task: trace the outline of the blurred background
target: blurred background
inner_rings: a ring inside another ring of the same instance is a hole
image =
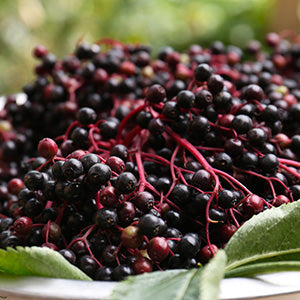
[[[34,77],[32,72],[35,62],[31,54],[34,46],[38,44],[43,44],[59,58],[73,51],[76,43],[81,39],[91,43],[101,38],[108,37],[120,40],[124,42],[136,42],[151,45],[154,56],[161,46],[169,45],[180,51],[186,50],[190,44],[197,43],[203,46],[208,46],[213,40],[220,40],[227,44],[232,44],[243,47],[251,39],[263,40],[267,32],[288,29],[298,32],[299,22],[299,0],[159,0],[66,0],[60,1],[38,0],[0,0],[0,94],[6,94],[20,91],[24,84],[31,81]]]

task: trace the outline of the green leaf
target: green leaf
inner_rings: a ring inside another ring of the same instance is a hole
[[[278,207],[269,209],[251,218],[251,219],[244,223],[232,237],[225,248],[228,258],[227,270],[233,269],[239,266],[260,260],[268,261],[269,258],[277,257],[277,259],[288,260],[295,259],[295,255],[299,257],[300,245],[300,240],[299,236],[300,228],[300,201],[295,201],[295,202]]]
[[[184,270],[172,270],[160,272],[147,273],[142,275],[132,276],[117,285],[113,291],[111,297],[112,300],[151,300],[155,299],[174,300],[200,300],[209,299],[211,300],[218,299],[219,287],[220,280],[223,278],[226,262],[226,253],[221,249],[206,267],[198,269]]]
[[[251,277],[263,274],[280,272],[293,271],[300,271],[300,261],[273,261],[275,262],[256,263],[252,263],[248,265],[244,265],[231,270],[227,272],[226,272],[225,276],[228,277]]]
[[[172,299],[176,300],[183,299],[183,296],[187,289],[193,278],[197,273],[202,271],[199,269],[193,269],[188,271],[180,269],[181,270],[174,270],[159,272],[148,273],[141,275],[128,277],[126,280],[118,284],[114,290],[111,297],[112,300],[122,299],[123,300],[130,300],[141,299],[145,300],[162,299],[169,300],[167,299]]]
[[[201,295],[200,299],[206,300],[207,299],[218,299],[220,282],[224,276],[226,266],[227,258],[226,252],[224,250],[220,249],[216,254],[214,258],[210,260],[208,264],[205,266],[201,275],[201,283],[200,287]]]
[[[6,273],[18,275],[37,276],[57,278],[88,280],[92,280],[76,267],[71,264],[57,252],[49,248],[33,247],[22,247],[18,246],[16,249],[8,248],[7,251],[0,249],[0,269]]]

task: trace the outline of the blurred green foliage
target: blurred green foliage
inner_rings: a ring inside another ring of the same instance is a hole
[[[186,50],[189,44],[196,43],[207,45],[214,40],[220,40],[243,47],[250,38],[262,39],[267,31],[268,20],[267,16],[275,0],[149,0],[62,0],[58,1],[40,0],[0,0],[0,93],[5,94],[20,91],[23,85],[28,82],[34,77],[32,72],[35,62],[31,54],[33,47],[38,44],[43,44],[48,47],[50,51],[60,58],[73,51],[76,43],[81,39],[91,43],[103,37],[108,37],[120,40],[124,42],[136,42],[151,45],[155,54],[161,46],[170,45],[181,51]]]

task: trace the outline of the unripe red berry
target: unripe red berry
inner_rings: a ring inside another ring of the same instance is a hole
[[[55,141],[49,138],[45,138],[41,140],[38,145],[38,151],[41,156],[47,159],[53,158],[57,153],[58,149],[58,147]]]
[[[253,194],[246,198],[246,199],[242,204],[243,211],[249,216],[251,216],[260,212],[263,210],[264,201],[263,198],[260,197],[254,194]]]
[[[59,248],[53,243],[48,243],[50,242],[46,243],[43,243],[41,246],[41,247],[46,248],[53,249],[51,250],[59,251]]]
[[[135,274],[141,274],[145,273],[152,272],[152,265],[150,261],[148,259],[144,258],[139,258],[134,262],[133,266],[133,270]]]
[[[38,45],[33,49],[33,53],[34,57],[39,58],[41,58],[45,56],[48,52],[47,48],[43,45]]]
[[[15,231],[17,235],[23,235],[21,236],[27,235],[31,232],[33,224],[32,220],[28,217],[24,216],[19,218],[14,222],[14,231]]]
[[[290,203],[290,201],[288,197],[284,195],[277,195],[272,204],[276,207],[279,207],[280,205]]]
[[[23,187],[24,187],[24,182],[20,179],[18,178],[14,178],[10,180],[7,185],[8,190],[11,194],[18,195],[18,194]]]
[[[223,242],[228,242],[232,235],[236,232],[238,228],[233,224],[225,224],[221,226],[220,231],[220,236]]]
[[[212,244],[211,245],[207,245],[203,247],[200,251],[200,256],[203,263],[207,263],[216,253],[219,249],[216,245]]]
[[[169,252],[169,247],[168,243],[166,239],[162,237],[154,237],[149,242],[147,251],[149,256],[152,260],[160,262],[162,261],[168,256]]]

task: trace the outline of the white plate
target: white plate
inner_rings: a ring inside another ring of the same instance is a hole
[[[37,277],[28,277],[0,275],[0,299],[13,300],[104,300],[108,300],[111,292],[115,286],[116,282],[101,282],[97,281],[91,282],[74,280],[58,279],[52,279]],[[300,272],[282,272],[284,273],[271,274],[260,276],[256,278],[239,278],[225,279],[221,282],[220,297],[221,300],[255,299],[266,300],[285,300],[300,299]],[[155,299],[158,300],[165,300],[163,299]]]

